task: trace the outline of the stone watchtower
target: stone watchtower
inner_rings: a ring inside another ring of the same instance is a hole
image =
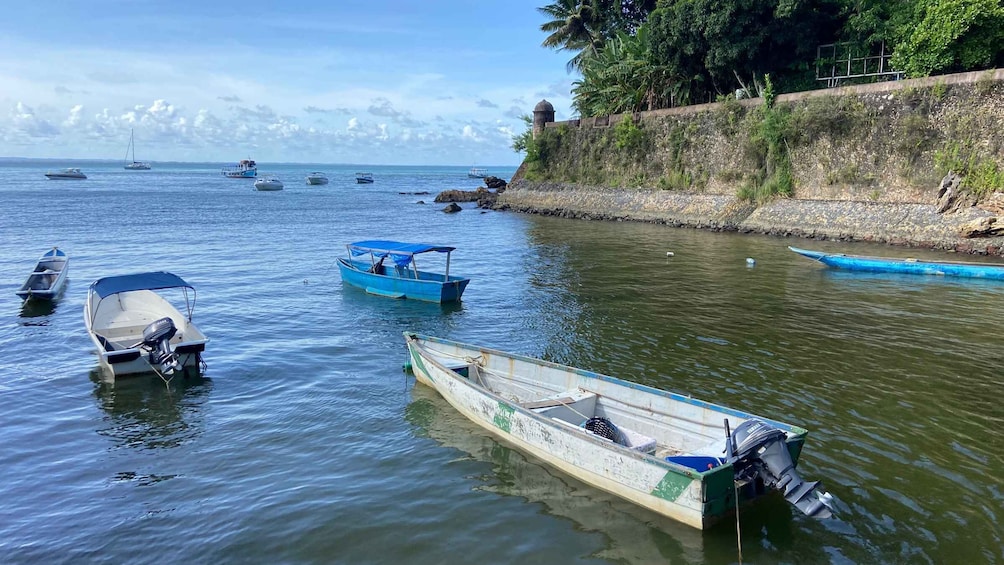
[[[550,122],[554,122],[555,114],[553,105],[545,99],[542,99],[534,108],[533,112],[532,135],[534,139],[544,130],[545,123]]]

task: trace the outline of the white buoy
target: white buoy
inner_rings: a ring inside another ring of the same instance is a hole
[[[667,257],[671,257],[674,256],[674,252],[670,251],[669,250],[666,254]]]
[[[749,266],[754,266],[756,263],[755,259],[749,257],[747,258],[746,259],[746,264]]]

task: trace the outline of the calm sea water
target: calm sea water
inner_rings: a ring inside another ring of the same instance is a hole
[[[446,215],[431,199],[441,189],[478,187],[463,168],[376,167],[374,185],[354,185],[355,166],[261,166],[286,181],[284,192],[255,193],[249,181],[221,179],[216,165],[159,164],[150,172],[126,172],[116,163],[83,163],[86,181],[46,181],[44,163],[0,162],[0,561],[7,563],[104,562],[441,563],[733,563],[739,559],[733,522],[703,533],[668,521],[555,472],[493,440],[401,370],[407,357],[401,333],[410,330],[532,355],[625,378],[804,426],[811,432],[800,466],[803,477],[821,480],[848,507],[836,520],[818,521],[803,517],[776,497],[741,511],[741,537],[745,563],[983,563],[1004,561],[1003,376],[1004,284],[903,276],[866,276],[828,271],[785,250],[787,244],[915,257],[924,252],[675,229],[651,225],[575,221],[476,210]],[[154,376],[103,384],[81,317],[87,285],[99,276],[168,269],[197,287],[196,321],[210,337],[205,378],[165,385]],[[342,285],[334,261],[348,242],[371,238],[433,241],[457,246],[451,270],[473,278],[462,304],[448,307],[373,297]],[[54,308],[23,307],[14,293],[38,256],[55,244],[71,255],[69,289]],[[302,177],[311,170],[327,170],[332,184],[307,188]],[[513,170],[490,171],[508,179]]]

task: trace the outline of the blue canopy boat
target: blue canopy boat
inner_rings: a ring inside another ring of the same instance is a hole
[[[920,274],[1004,280],[1004,264],[967,262],[929,261],[912,258],[890,258],[827,253],[796,248],[788,246],[790,250],[803,256],[820,262],[830,267],[867,272]]]
[[[349,258],[338,258],[339,268],[343,282],[363,289],[368,293],[395,298],[406,298],[440,303],[459,301],[470,279],[449,275],[450,255],[455,247],[421,243],[410,243],[382,240],[370,240],[348,244]],[[432,252],[446,253],[446,268],[443,274],[418,270],[415,261],[415,255]],[[388,256],[392,260],[392,265],[383,265]],[[352,258],[367,255],[369,260]]]

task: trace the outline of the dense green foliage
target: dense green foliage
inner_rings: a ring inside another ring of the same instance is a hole
[[[540,27],[547,35],[544,46],[574,52],[568,68],[580,72],[582,77],[573,84],[574,107],[584,116],[646,110],[711,101],[737,90],[765,74],[770,74],[779,93],[822,87],[816,77],[817,49],[820,45],[838,43],[858,54],[872,54],[880,44],[893,53],[892,66],[909,77],[982,69],[1004,64],[1004,8],[999,0],[657,0],[556,0],[538,11],[552,18]]]

